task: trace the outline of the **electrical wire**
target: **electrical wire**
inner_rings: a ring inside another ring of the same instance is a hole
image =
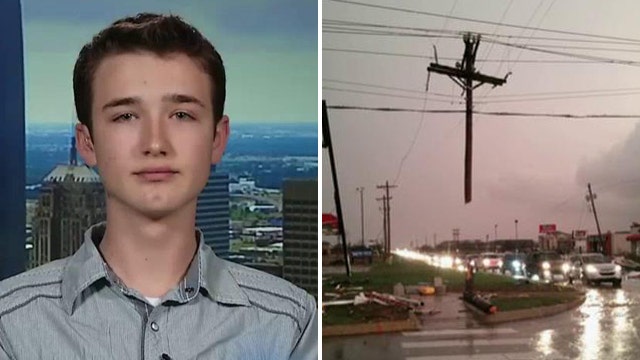
[[[588,55],[582,54],[570,53],[559,51],[537,48],[524,45],[508,43],[500,41],[495,40],[491,40],[485,39],[485,41],[490,42],[495,42],[502,45],[507,46],[524,49],[531,51],[562,56],[583,59],[606,63],[623,65],[636,66],[640,66],[640,62],[628,60],[608,58],[597,56]]]
[[[374,23],[368,23],[340,20],[329,20],[325,19],[323,22],[323,33],[325,29],[339,29],[348,30],[352,27],[369,27],[376,28],[413,31],[423,33],[417,34],[405,32],[396,34],[405,35],[424,35],[424,33],[430,33],[454,35],[450,37],[458,39],[462,35],[470,31],[450,30],[412,27]],[[515,39],[552,41],[580,43],[585,43],[614,45],[640,46],[639,42],[618,41],[606,40],[596,40],[573,38],[536,36],[525,36],[521,35],[528,29],[524,29],[519,35],[505,34],[490,34],[485,32],[473,31],[474,34],[478,34],[484,37]],[[354,31],[366,31],[361,29],[350,29]],[[529,28],[529,30],[538,29],[538,27],[533,28]],[[383,34],[387,32],[377,31],[379,32]],[[448,37],[444,35],[439,36]]]
[[[531,31],[530,37],[526,40],[525,44],[528,45],[530,42],[537,29],[539,29],[543,21],[546,17],[549,11],[555,2],[554,0],[547,9],[540,20],[535,28],[536,30]],[[525,25],[528,27],[543,4],[543,0],[540,1],[534,12]],[[486,96],[496,87],[487,87],[481,96]],[[512,63],[508,69],[507,73],[512,73],[516,63]],[[505,62],[500,62],[496,71],[496,73],[500,73],[500,71],[504,63]],[[515,60],[519,60],[521,56],[525,49],[520,49],[520,50]],[[508,47],[504,47],[503,59],[505,58],[504,54],[509,53]],[[521,29],[520,36],[524,35],[526,29]]]
[[[347,0],[330,0],[330,1],[372,8],[415,14],[452,19],[462,21],[494,25],[499,25],[502,27],[506,27],[531,30],[531,27],[514,24],[501,24],[493,21],[489,21],[455,16],[450,16],[431,12],[388,6],[374,4],[370,4]],[[603,39],[616,40],[640,43],[640,40],[636,39],[602,35],[576,32],[570,31],[539,28],[536,31],[561,34],[579,36]]]
[[[427,59],[434,59],[434,57],[425,55],[388,52],[354,49],[327,48],[322,48],[323,51],[351,53],[388,56]],[[518,63],[552,64],[592,64],[611,63],[610,59],[600,58],[598,59],[592,59],[579,61],[575,60],[538,60],[534,59],[524,60],[518,60]],[[459,58],[445,57],[439,57],[440,60],[444,60],[459,61]],[[501,62],[501,59],[488,59],[479,61],[483,62]],[[640,64],[640,62],[634,62],[636,64]]]
[[[599,89],[582,90],[560,91],[551,91],[528,93],[512,94],[496,95],[484,97],[478,96],[474,96],[475,99],[488,99],[519,98],[534,98],[542,96],[557,95],[596,94],[594,93],[603,94],[636,91],[640,91],[640,87],[629,87],[631,88]],[[381,85],[354,81],[349,81],[326,78],[322,78],[322,82],[331,82],[341,84],[355,85],[373,88],[407,92],[411,93],[424,94],[424,91],[404,88]],[[452,95],[439,93],[429,92],[429,95],[451,98],[451,97],[458,98],[458,95]]]
[[[529,102],[542,101],[553,101],[570,99],[597,98],[605,97],[624,96],[636,95],[640,94],[640,91],[633,91],[631,92],[607,93],[601,93],[563,96],[543,97],[522,98],[508,99],[494,99],[491,97],[484,97],[485,100],[479,99],[473,103],[483,105],[499,103]],[[323,90],[326,90],[360,94],[382,96],[386,97],[419,100],[423,100],[429,97],[421,96],[423,97],[402,95],[388,93],[367,91],[351,89],[345,89],[323,86]],[[451,104],[464,104],[461,99],[457,100],[455,96],[443,95],[451,100],[431,99],[431,101],[435,102]]]
[[[373,95],[389,97],[409,99],[422,100],[429,98],[425,96],[420,97],[416,96],[410,96],[393,94],[378,92],[365,91],[359,90],[328,87],[323,86],[323,90],[328,90],[341,92],[345,92],[361,94]],[[445,103],[449,103],[452,101],[450,100],[430,99],[431,101]]]
[[[543,117],[556,118],[579,119],[640,119],[640,115],[610,114],[586,114],[588,115],[553,113],[535,113],[513,112],[483,111],[473,111],[474,114],[483,115],[519,117]],[[426,110],[402,108],[384,107],[371,107],[342,105],[332,105],[327,108],[338,110],[355,110],[381,112],[404,112],[453,114],[462,113],[467,113],[463,110],[430,109]]]
[[[511,7],[513,3],[513,0],[510,0],[499,21],[500,24],[502,24],[506,15]],[[488,58],[492,51],[495,44],[496,43],[492,43],[489,47],[489,48],[485,54],[484,58]],[[500,27],[500,25],[496,25],[493,32],[492,36],[497,33],[497,32]],[[481,72],[483,63],[481,63],[481,65],[478,71]]]

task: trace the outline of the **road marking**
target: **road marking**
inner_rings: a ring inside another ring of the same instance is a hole
[[[401,344],[402,348],[407,349],[431,348],[440,347],[448,347],[471,346],[483,346],[488,345],[492,346],[505,345],[528,345],[531,339],[525,338],[521,338],[517,339],[468,339],[446,340],[437,340],[414,342],[404,342]]]
[[[413,332],[403,332],[403,336],[411,337],[420,336],[427,336],[450,335],[481,335],[504,334],[514,334],[518,332],[514,329],[508,328],[495,328],[491,329],[479,328],[474,329],[454,329],[432,330],[428,330]]]

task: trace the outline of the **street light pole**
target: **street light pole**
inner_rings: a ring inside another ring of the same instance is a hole
[[[498,225],[496,224],[494,224],[494,228],[495,236],[494,240],[497,240],[498,234],[497,236],[497,231]]]
[[[518,240],[518,221],[519,220],[515,219],[515,239]]]

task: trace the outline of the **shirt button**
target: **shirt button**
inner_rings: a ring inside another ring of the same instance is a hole
[[[157,323],[155,322],[151,322],[150,326],[153,331],[156,332],[159,330],[159,327]]]

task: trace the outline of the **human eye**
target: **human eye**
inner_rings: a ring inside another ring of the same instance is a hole
[[[179,120],[195,120],[195,117],[186,112],[182,111],[177,111],[179,112],[175,112],[173,116],[174,117]]]
[[[117,116],[112,120],[115,122],[127,122],[134,119],[135,115],[132,113],[124,113]]]

